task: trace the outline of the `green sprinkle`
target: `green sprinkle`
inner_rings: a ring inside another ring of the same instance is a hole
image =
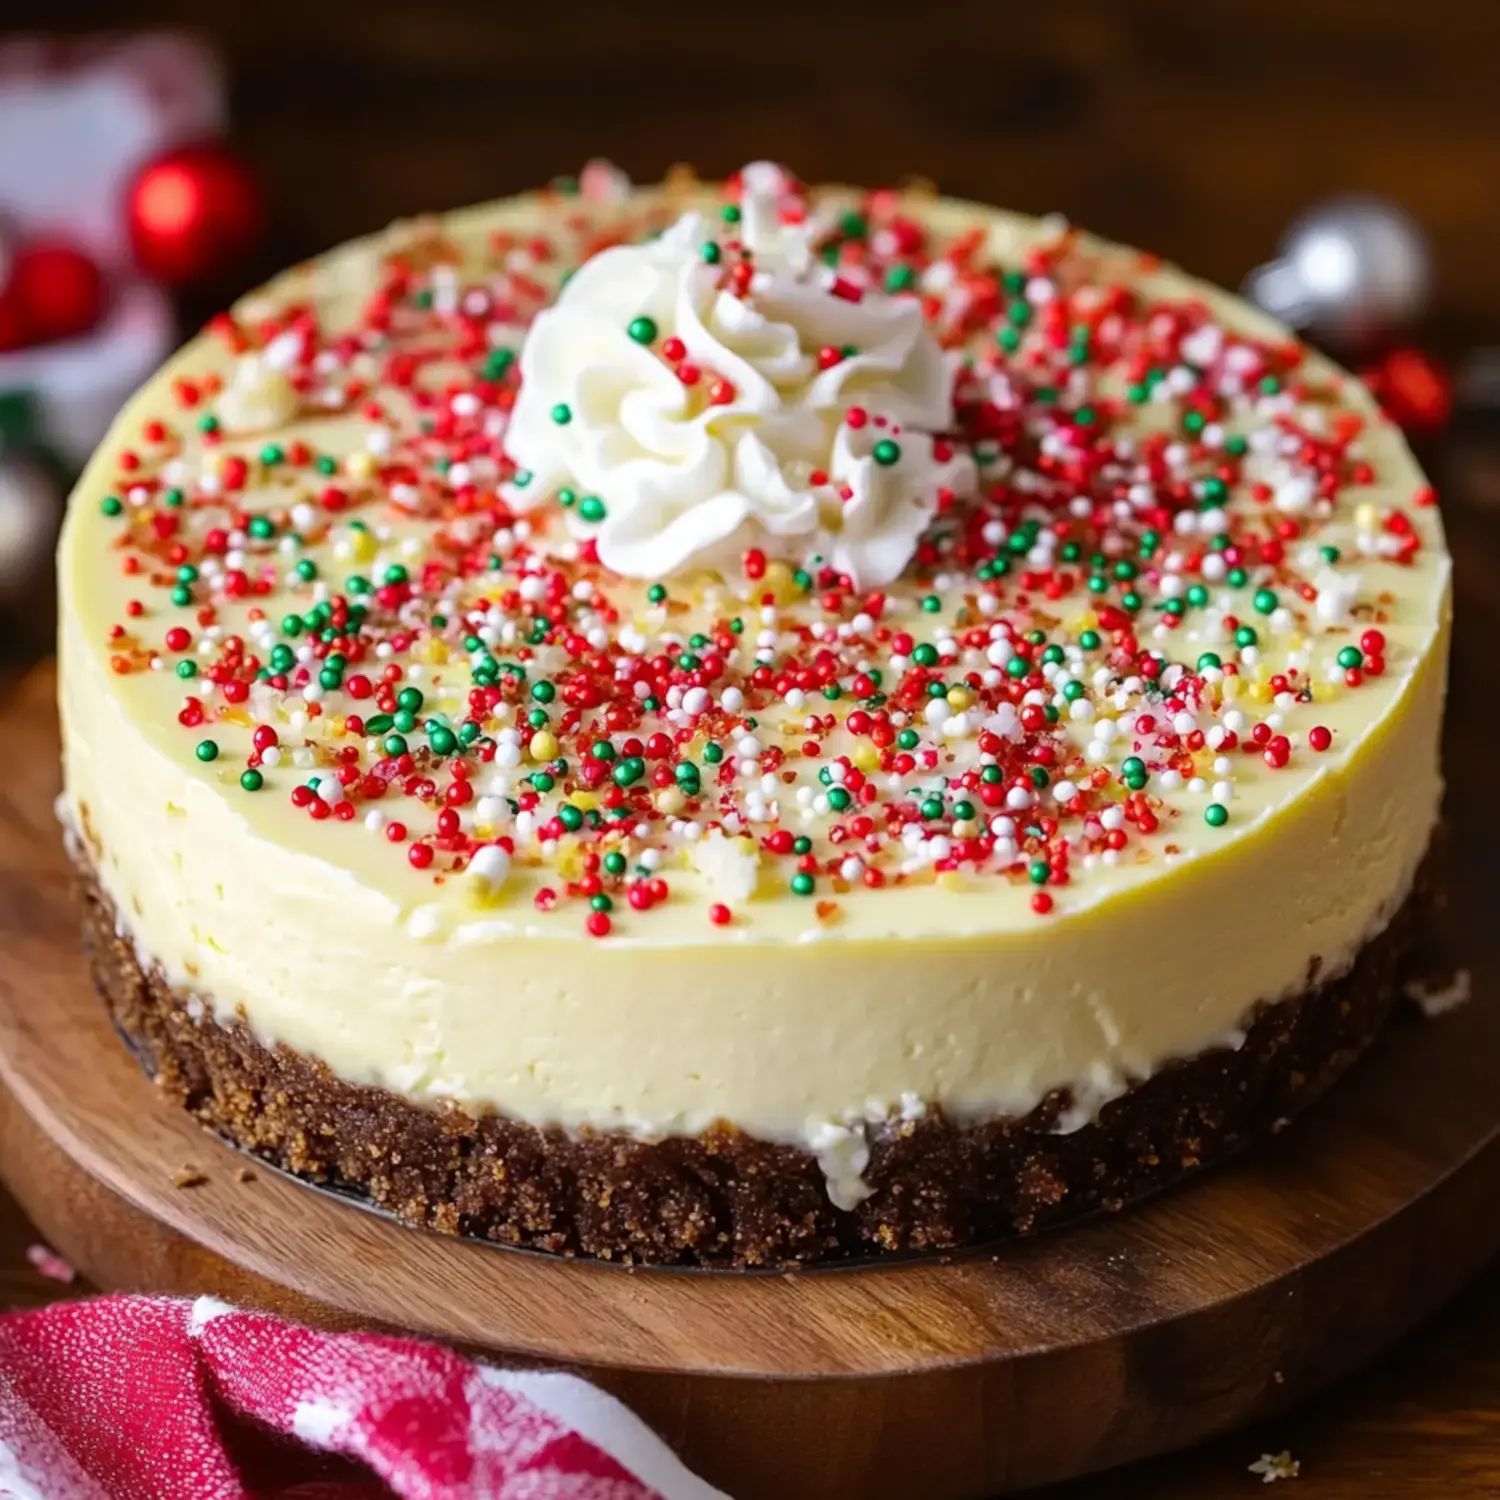
[[[408,747],[406,739],[400,734],[390,734],[383,742],[382,749],[388,757],[397,758],[407,753]]]
[[[1276,609],[1278,601],[1275,593],[1268,589],[1261,589],[1254,595],[1253,606],[1259,613],[1269,615]]]
[[[658,326],[654,319],[643,315],[635,318],[628,324],[627,331],[630,338],[636,342],[644,345],[648,345],[655,341],[658,335]]]
[[[720,262],[722,254],[720,246],[712,241],[707,241],[700,248],[701,259],[707,264],[714,265]]]
[[[191,679],[197,675],[197,664],[191,660],[184,659],[178,662],[176,669],[177,675],[183,679]]]
[[[607,509],[603,500],[596,496],[590,495],[583,498],[580,502],[578,508],[580,517],[585,521],[592,524],[596,524],[605,520]]]
[[[246,792],[254,792],[260,790],[264,783],[264,777],[258,769],[248,768],[240,775],[240,785]]]
[[[216,742],[211,739],[206,739],[199,742],[195,749],[196,758],[205,764],[217,759],[219,752],[219,747]]]
[[[882,439],[873,446],[872,455],[878,464],[888,467],[894,465],[900,460],[901,454],[900,446],[891,439]]]
[[[791,878],[790,887],[793,892],[800,896],[811,896],[815,889],[815,881],[813,876],[805,872],[799,872]]]
[[[1218,654],[1213,652],[1203,652],[1197,659],[1196,668],[1199,673],[1209,670],[1217,670],[1222,668],[1222,660]]]
[[[1336,658],[1338,665],[1347,670],[1361,668],[1364,663],[1364,657],[1362,652],[1359,648],[1352,646],[1346,646],[1339,651]]]
[[[113,518],[121,514],[123,510],[123,503],[118,497],[111,495],[103,498],[100,503],[100,508],[103,515]]]
[[[456,735],[447,727],[439,725],[428,730],[429,744],[434,753],[440,756],[449,756],[457,749],[458,743]]]
[[[570,423],[573,415],[569,405],[560,402],[554,405],[551,409],[550,415],[553,422],[558,425],[562,426]]]
[[[1228,809],[1220,803],[1210,803],[1205,810],[1204,817],[1206,822],[1213,827],[1222,827],[1227,823],[1229,816]]]

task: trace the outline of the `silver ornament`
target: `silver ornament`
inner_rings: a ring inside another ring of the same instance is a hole
[[[1355,349],[1387,336],[1415,321],[1426,310],[1431,281],[1430,255],[1425,237],[1410,216],[1387,202],[1373,197],[1345,197],[1323,204],[1298,218],[1284,235],[1276,260],[1251,272],[1244,282],[1245,294],[1268,313],[1291,326],[1340,347]]]
[[[4,455],[0,457],[0,603],[29,582],[50,551],[56,534],[61,502],[53,484],[38,466],[25,457]]]

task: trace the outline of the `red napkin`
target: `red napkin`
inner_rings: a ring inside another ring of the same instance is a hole
[[[620,1403],[577,1377],[555,1372],[512,1372],[476,1365],[441,1347],[374,1335],[322,1333],[216,1301],[124,1296],[56,1305],[0,1318],[0,1497],[7,1500],[368,1500],[392,1495],[432,1500],[727,1500],[695,1477]]]

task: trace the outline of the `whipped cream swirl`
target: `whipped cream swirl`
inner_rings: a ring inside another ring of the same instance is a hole
[[[520,474],[506,496],[520,510],[561,498],[577,534],[594,538],[601,563],[625,577],[658,578],[698,567],[728,570],[748,547],[800,566],[818,559],[866,586],[888,583],[904,569],[945,494],[963,495],[975,482],[972,460],[941,435],[953,425],[953,368],[928,330],[917,300],[850,284],[816,262],[811,227],[788,213],[781,169],[756,163],[745,170],[738,222],[723,224],[692,211],[654,241],[604,249],[582,265],[529,330],[520,358],[521,388],[505,441]]]

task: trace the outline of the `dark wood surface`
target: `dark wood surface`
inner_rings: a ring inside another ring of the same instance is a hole
[[[1186,5],[1177,0],[1076,0],[1053,6],[950,0],[929,32],[874,7],[777,1],[717,9],[658,1],[518,7],[459,0],[326,0],[318,6],[203,5],[171,0],[9,0],[0,26],[75,30],[175,22],[197,28],[227,52],[237,144],[266,181],[274,225],[257,263],[261,271],[406,212],[490,197],[607,154],[644,179],[685,158],[714,173],[755,155],[783,156],[802,173],[875,181],[922,173],[948,189],[1036,210],[1060,208],[1093,227],[1159,250],[1229,284],[1269,254],[1290,217],[1310,202],[1350,188],[1378,191],[1412,209],[1432,236],[1440,286],[1431,330],[1455,356],[1500,332],[1500,113],[1494,82],[1500,15],[1494,0],[1261,0],[1257,5]],[[1200,1450],[1056,1492],[1055,1500],[1204,1500],[1261,1492],[1246,1467],[1260,1452],[1287,1449],[1302,1462],[1299,1500],[1388,1500],[1420,1494],[1467,1500],[1500,1495],[1500,1268],[1373,1368],[1291,1416]],[[1492,788],[1500,629],[1500,447],[1487,418],[1474,418],[1434,456],[1461,562],[1450,773],[1457,787]],[[35,1234],[0,1196],[0,1303],[26,1307],[68,1292],[30,1270],[23,1253]],[[1478,966],[1500,974],[1492,857],[1480,857],[1458,894],[1463,939]]]

